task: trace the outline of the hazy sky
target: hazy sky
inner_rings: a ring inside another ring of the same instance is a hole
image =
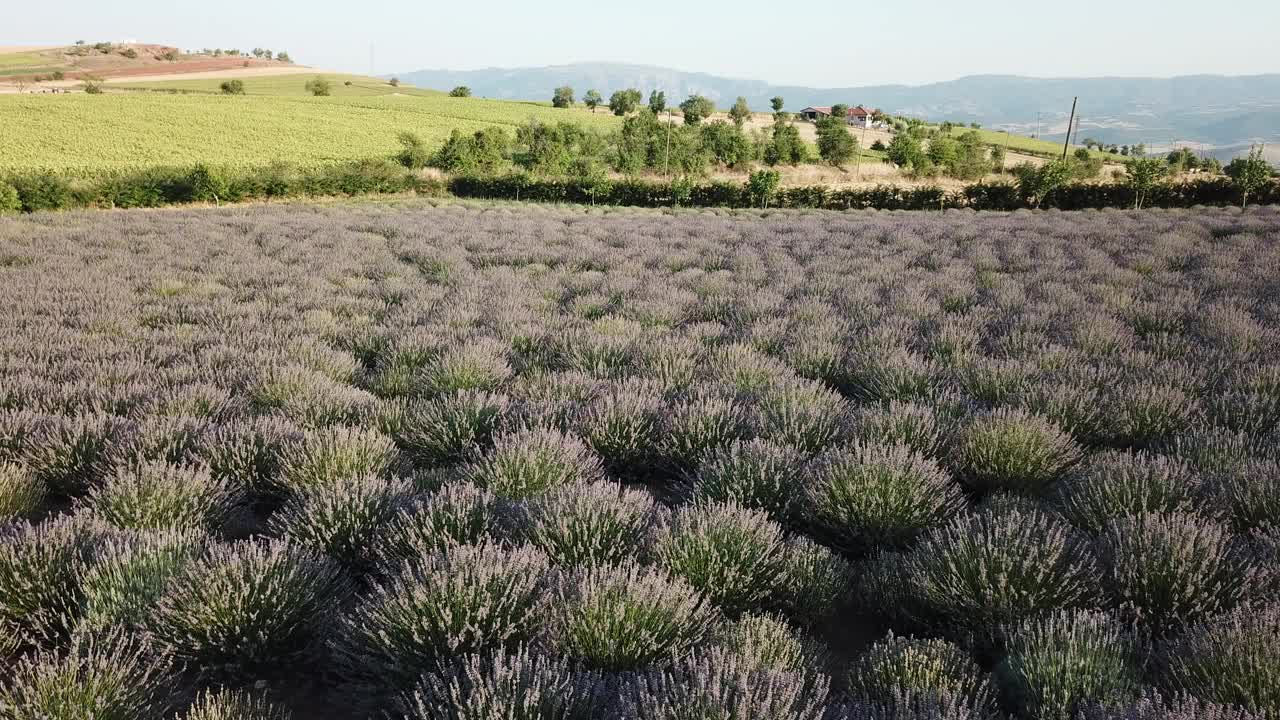
[[[1047,76],[1246,74],[1280,72],[1280,51],[1276,50],[1276,30],[1280,25],[1280,3],[1273,0],[1221,0],[1209,3],[1186,0],[1071,0],[1061,3],[992,0],[977,2],[808,0],[804,2],[675,0],[618,3],[605,0],[366,0],[358,2],[331,0],[70,0],[31,2],[15,1],[0,24],[0,46],[133,39],[191,48],[260,46],[289,51],[296,61],[328,69],[369,73],[371,44],[375,44],[378,74],[429,68],[467,69],[604,61],[647,64],[797,85],[842,86],[893,83],[918,84],[983,73]]]

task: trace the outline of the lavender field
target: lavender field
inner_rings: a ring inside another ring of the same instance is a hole
[[[53,214],[0,220],[0,719],[277,720],[296,718],[739,720],[1277,720],[1280,709],[1280,209],[1069,213],[675,213],[410,204]]]

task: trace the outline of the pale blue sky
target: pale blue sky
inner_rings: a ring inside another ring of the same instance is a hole
[[[1280,72],[1280,51],[1275,50],[1280,6],[1275,0],[1139,0],[1069,0],[1065,3],[989,0],[978,2],[807,0],[803,2],[758,1],[652,0],[623,4],[594,0],[367,0],[360,2],[329,0],[65,0],[38,2],[15,0],[0,22],[0,45],[132,39],[178,45],[184,48],[261,46],[288,50],[299,63],[361,73],[370,71],[370,43],[376,44],[376,71],[382,74],[428,68],[466,69],[606,61],[647,64],[797,85],[842,86],[893,83],[918,84],[983,73],[1047,76],[1248,74]]]

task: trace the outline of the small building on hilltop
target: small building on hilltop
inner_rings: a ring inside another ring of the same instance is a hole
[[[872,118],[874,113],[860,105],[847,110],[846,120],[850,125],[867,128],[871,126]],[[831,117],[832,107],[828,106],[812,106],[802,109],[799,114],[803,119],[813,122],[825,117]]]

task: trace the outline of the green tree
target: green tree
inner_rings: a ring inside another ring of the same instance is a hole
[[[930,140],[926,155],[931,162],[948,174],[954,174],[956,168],[959,163],[960,153],[960,145],[955,139],[947,135],[941,135]]]
[[[292,63],[292,60],[287,52],[281,52],[277,54],[276,59],[281,62],[288,63]]]
[[[469,135],[457,129],[453,130],[450,137],[431,159],[430,164],[447,172],[460,174],[495,173],[505,166],[510,158],[511,148],[511,137],[504,129],[497,127],[485,129]],[[401,134],[401,144],[406,145],[406,134]],[[399,158],[403,164],[407,164],[403,151]]]
[[[1167,162],[1159,158],[1134,158],[1126,161],[1126,185],[1134,191],[1135,200],[1134,209],[1142,209],[1150,192],[1159,180],[1165,176],[1169,169]]]
[[[717,163],[730,168],[738,168],[750,163],[753,157],[753,150],[750,142],[741,129],[734,125],[720,121],[703,124],[700,129],[701,142]]]
[[[640,104],[642,99],[642,95],[640,91],[636,89],[627,89],[612,93],[609,103],[609,107],[614,114],[620,117],[628,115],[636,109]]]
[[[450,91],[449,96],[456,98],[468,98],[472,96],[472,90],[467,86],[457,86]]]
[[[750,174],[747,184],[748,191],[755,203],[759,203],[760,208],[767,208],[770,202],[776,194],[781,180],[780,174],[775,170],[761,169]]]
[[[784,97],[776,96],[770,99],[771,107],[775,113],[781,113],[785,105]]]
[[[306,91],[317,97],[325,97],[331,95],[331,82],[322,76],[317,76],[307,81],[305,87]]]
[[[401,132],[397,139],[402,147],[401,151],[397,154],[396,159],[400,164],[410,169],[419,169],[429,164],[432,158],[420,136],[410,132]]]
[[[401,82],[398,77],[392,77],[387,83],[392,87],[398,88],[400,86]]]
[[[741,130],[752,115],[752,113],[745,97],[740,96],[736,100],[728,114],[736,127]]]
[[[666,99],[665,92],[657,90],[652,90],[649,96],[648,103],[649,108],[655,115],[659,115],[666,110]]]
[[[1225,167],[1225,172],[1242,194],[1242,208],[1247,207],[1249,196],[1264,187],[1274,177],[1274,171],[1270,165],[1265,159],[1263,146],[1252,147],[1247,157],[1234,159]]]
[[[998,173],[1003,174],[1005,170],[1006,154],[1005,148],[999,145],[991,146],[990,153],[990,164],[993,170]]]
[[[1186,171],[1195,170],[1198,166],[1198,159],[1190,149],[1186,148],[1177,148],[1166,156],[1166,161],[1170,167],[1171,173],[1176,175]]]
[[[957,141],[957,154],[955,162],[949,169],[951,175],[958,179],[970,181],[980,179],[991,171],[991,164],[987,158],[987,147],[979,133],[971,130],[960,135]]]
[[[554,107],[563,109],[572,107],[575,103],[574,91],[572,87],[567,86],[563,86],[558,88],[554,91],[553,102]]]
[[[909,169],[920,167],[927,158],[921,147],[920,140],[911,132],[900,132],[895,134],[886,151],[886,155],[891,162],[900,168]]]
[[[1039,208],[1051,193],[1066,183],[1070,176],[1071,170],[1067,163],[1060,160],[1053,160],[1037,168],[1029,163],[1018,166],[1015,171],[1018,177],[1019,189],[1023,196],[1034,203],[1034,207]]]
[[[762,154],[764,161],[769,165],[786,165],[795,166],[805,161],[807,153],[798,129],[781,117],[775,121],[769,142]]]
[[[583,102],[594,114],[597,108],[597,107],[603,104],[603,99],[599,92],[593,89],[591,89],[584,95]]]
[[[818,151],[821,158],[827,163],[836,167],[841,167],[858,153],[858,145],[857,141],[848,130],[845,115],[837,115],[833,112],[832,116],[821,118],[816,126]]]
[[[709,99],[699,95],[692,95],[687,99],[681,103],[680,107],[684,116],[684,121],[686,125],[697,125],[704,119],[712,115],[715,111],[715,104]]]
[[[245,95],[245,86],[242,80],[236,79],[232,80],[225,81],[220,85],[220,89],[223,94],[230,95]]]

